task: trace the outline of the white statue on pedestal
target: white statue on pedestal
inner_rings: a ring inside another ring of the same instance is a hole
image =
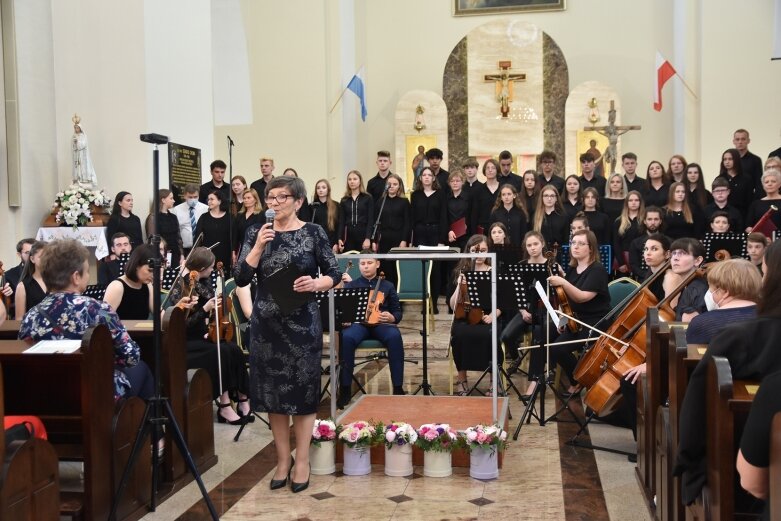
[[[76,114],[72,119],[74,126],[74,133],[72,139],[72,159],[73,165],[72,182],[86,188],[97,189],[97,178],[91,160],[88,147],[88,140],[80,125],[80,119]]]

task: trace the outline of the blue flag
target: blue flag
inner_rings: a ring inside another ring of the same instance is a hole
[[[367,112],[365,94],[364,88],[364,84],[361,78],[356,74],[352,78],[348,84],[347,89],[353,92],[359,98],[361,106],[361,116],[363,121],[366,121]]]

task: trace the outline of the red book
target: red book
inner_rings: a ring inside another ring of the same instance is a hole
[[[457,239],[465,235],[467,230],[466,226],[466,222],[464,216],[451,224],[450,229],[455,235]]]

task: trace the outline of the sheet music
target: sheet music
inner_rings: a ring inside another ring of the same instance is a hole
[[[556,327],[558,329],[560,322],[562,318],[556,313],[549,300],[546,291],[538,280],[535,285],[535,288],[539,296],[543,302],[548,312],[549,316]]]
[[[44,340],[40,341],[33,346],[23,352],[25,354],[69,354],[78,351],[81,345],[81,340],[70,340],[64,339],[62,340]]]

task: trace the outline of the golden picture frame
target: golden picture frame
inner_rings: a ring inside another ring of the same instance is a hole
[[[521,12],[560,11],[566,8],[565,4],[566,0],[453,0],[454,4],[453,15],[458,16],[482,15]]]

